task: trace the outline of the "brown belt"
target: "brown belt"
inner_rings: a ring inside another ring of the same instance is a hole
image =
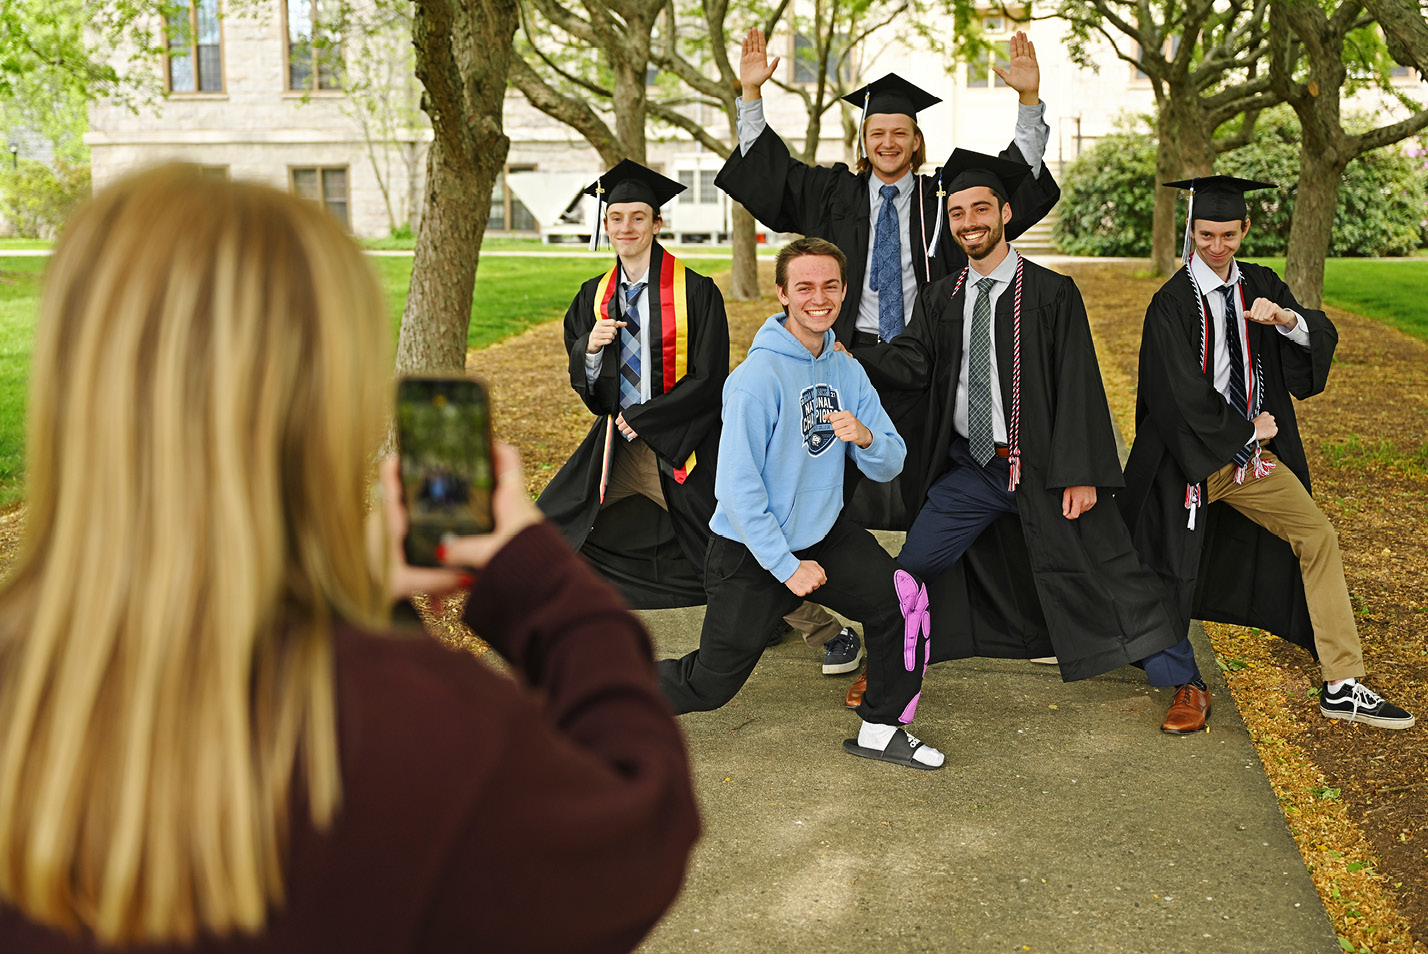
[[[1010,449],[1008,445],[999,444],[994,446],[994,453],[999,457],[1005,459],[1009,459],[1010,453]]]

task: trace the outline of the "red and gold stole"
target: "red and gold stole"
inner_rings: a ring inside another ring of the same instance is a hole
[[[644,318],[648,331],[650,359],[646,372],[652,397],[668,393],[688,371],[689,351],[689,309],[687,297],[687,270],[683,262],[654,242],[652,246]],[[594,303],[595,317],[620,320],[620,313],[616,293],[619,286],[619,260],[614,267],[602,277],[597,287]],[[617,433],[613,414],[607,418],[605,450],[601,481],[602,500],[608,482]],[[688,459],[673,471],[674,479],[681,485],[696,465],[696,456],[692,452]]]

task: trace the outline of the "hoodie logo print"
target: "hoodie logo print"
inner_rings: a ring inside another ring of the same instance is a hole
[[[825,416],[841,409],[837,390],[826,384],[821,383],[803,389],[800,396],[801,410],[801,430],[804,444],[810,456],[819,456],[837,442],[832,425],[825,420]]]

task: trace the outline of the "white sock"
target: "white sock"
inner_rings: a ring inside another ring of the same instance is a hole
[[[860,747],[879,750],[884,750],[897,730],[898,726],[877,724],[863,721],[859,732],[858,743]]]
[[[859,732],[858,743],[860,747],[883,751],[897,732],[902,730],[898,726],[875,724],[864,721]],[[945,754],[925,743],[915,747],[912,757],[914,761],[933,767],[941,766],[945,760]],[[910,738],[915,738],[908,733]]]
[[[1336,691],[1345,684],[1352,685],[1357,681],[1352,677],[1349,678],[1342,680],[1328,682],[1328,689],[1332,692]]]

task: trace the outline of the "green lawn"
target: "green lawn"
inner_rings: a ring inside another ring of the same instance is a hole
[[[1373,318],[1421,339],[1428,340],[1428,311],[1423,305],[1425,292],[1428,288],[1428,260],[1416,257],[1395,259],[1364,259],[1344,258],[1327,260],[1325,268],[1325,302],[1335,307]],[[1283,274],[1284,258],[1252,260],[1270,267]]]
[[[580,283],[609,265],[591,258],[490,258],[481,260],[467,345],[481,348],[540,323],[561,318]],[[3,256],[3,248],[16,245],[0,246],[0,511],[20,499],[23,470],[24,405],[35,318],[37,314],[40,278],[48,258]],[[371,259],[385,290],[394,334],[399,326],[411,270],[411,257],[375,257]],[[685,260],[690,267],[707,274],[727,269],[727,262],[714,259]]]
[[[609,267],[609,263],[589,258],[517,258],[487,257],[480,260],[467,347],[481,348],[540,323],[563,317],[580,284]],[[371,258],[386,292],[394,330],[399,327],[412,265],[410,257],[375,257]],[[684,259],[688,266],[705,275],[728,269],[728,261]]]
[[[467,345],[481,348],[537,324],[561,318],[579,284],[608,265],[592,258],[526,258],[486,257],[480,265]],[[4,249],[44,247],[46,243],[0,242],[0,510],[18,500],[23,469],[24,399],[38,297],[39,278],[48,259],[4,256]],[[1420,304],[1424,288],[1428,288],[1428,259],[1387,260],[1339,259],[1326,263],[1326,300],[1335,306],[1376,318],[1417,337],[1428,339],[1428,316]],[[394,330],[399,326],[412,260],[406,256],[372,257],[385,291]],[[707,274],[726,270],[727,258],[689,258],[687,265]],[[1265,259],[1260,262],[1282,270],[1283,260]]]
[[[2,258],[0,262],[0,510],[13,504],[20,496],[23,471],[24,406],[34,325],[38,308],[39,278],[47,261],[43,258]]]

